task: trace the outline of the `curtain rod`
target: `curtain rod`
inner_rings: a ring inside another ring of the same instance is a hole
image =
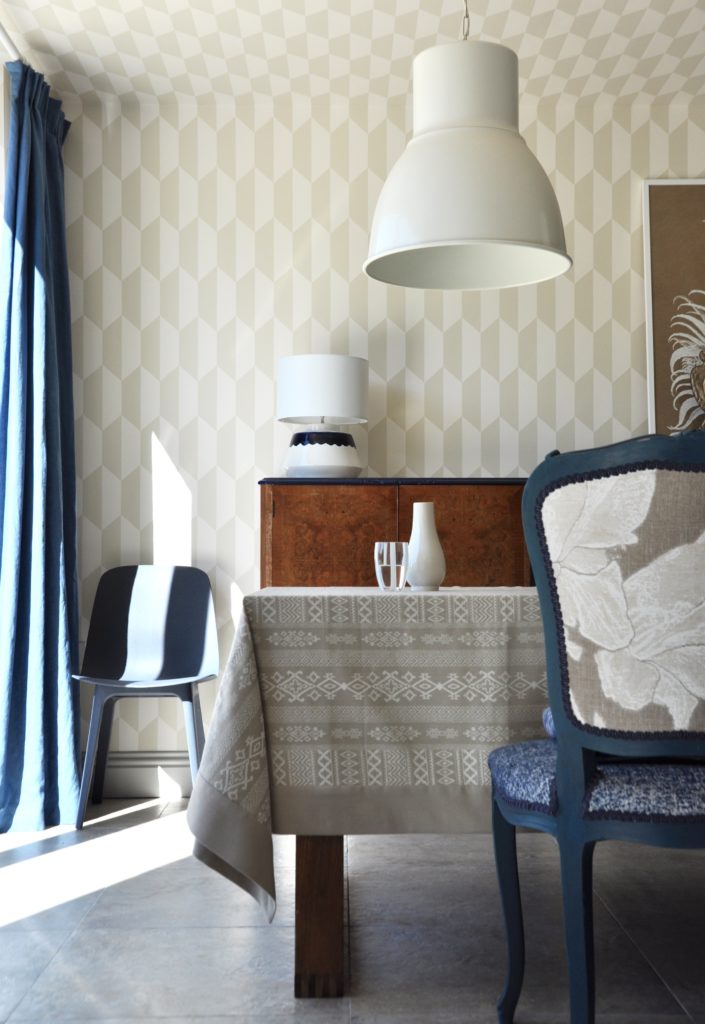
[[[0,43],[5,49],[13,60],[23,60],[22,56],[4,27],[0,21]]]

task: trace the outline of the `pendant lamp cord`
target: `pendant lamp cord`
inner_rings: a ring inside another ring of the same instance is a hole
[[[462,37],[464,41],[468,41],[470,19],[469,15],[468,4],[468,0],[464,0],[464,14],[462,22]]]

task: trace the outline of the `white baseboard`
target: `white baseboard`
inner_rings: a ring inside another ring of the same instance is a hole
[[[104,787],[104,798],[154,798],[177,799],[190,796],[192,787],[191,776],[187,752],[174,751],[170,752],[109,752]]]

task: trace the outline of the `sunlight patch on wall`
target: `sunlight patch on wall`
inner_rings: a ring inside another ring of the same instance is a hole
[[[230,608],[232,621],[236,624],[238,623],[242,613],[243,601],[244,595],[241,588],[233,581],[230,588]]]
[[[192,531],[193,498],[190,490],[173,461],[156,435],[152,434],[151,454],[152,458],[152,508],[153,530],[153,564],[193,565]]]

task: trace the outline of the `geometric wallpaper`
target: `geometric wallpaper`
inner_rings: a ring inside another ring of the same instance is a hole
[[[364,0],[83,0],[0,0],[3,20],[42,61],[42,68],[62,96],[141,98],[187,97],[238,99],[256,94],[271,100],[295,96],[397,100],[407,95],[413,54],[439,41],[458,38],[464,8],[469,14],[469,37],[503,43],[517,52],[522,96],[537,98],[588,98],[686,100],[702,95],[705,84],[705,11],[701,0],[464,0]]]
[[[224,664],[240,595],[259,586],[259,478],[278,475],[292,429],[275,421],[276,367],[281,356],[306,352],[350,353],[370,359],[369,424],[353,429],[370,476],[526,476],[549,450],[597,446],[647,431],[642,192],[644,178],[705,178],[705,98],[609,95],[594,75],[613,61],[648,56],[655,19],[677,21],[696,42],[703,34],[688,29],[699,11],[659,13],[631,0],[625,5],[589,4],[601,26],[602,63],[590,64],[590,54],[559,53],[552,78],[541,79],[526,22],[494,4],[497,37],[516,48],[533,84],[520,97],[520,131],[553,182],[563,217],[573,268],[555,281],[501,292],[465,293],[406,290],[372,281],[362,273],[372,212],[383,181],[409,136],[408,59],[393,65],[397,95],[305,95],[283,89],[267,97],[219,86],[211,97],[98,96],[97,64],[76,46],[69,54],[72,70],[54,77],[72,126],[64,146],[68,245],[72,301],[79,516],[79,568],[83,639],[100,571],[114,564],[141,560],[190,560],[207,571],[213,584]],[[176,701],[127,701],[120,705],[114,744],[121,751],[181,750],[185,745]],[[102,23],[93,4],[75,5],[94,19],[90,41],[119,74],[124,63],[109,48],[123,37],[116,5]],[[31,39],[31,19],[53,4],[12,1],[17,23]],[[702,57],[695,43],[681,58],[701,78]],[[157,6],[134,4],[133,17],[156,23]],[[408,35],[422,49],[424,19],[408,20]],[[456,35],[458,2],[441,7]],[[561,18],[548,14],[542,20],[559,41]],[[217,64],[220,26],[205,41]],[[336,4],[330,22],[344,19],[347,4]],[[203,686],[207,715],[216,684]],[[270,9],[295,19],[289,2]],[[235,68],[245,85],[256,68]],[[150,57],[157,85],[161,54]],[[623,47],[616,26],[634,34]],[[673,66],[654,65],[655,81]],[[82,96],[70,93],[77,81],[87,85]],[[236,6],[252,18],[256,3]],[[68,13],[62,32],[79,23]],[[363,37],[368,25],[352,26]]]
[[[481,294],[406,290],[370,281],[361,271],[374,204],[388,169],[405,146],[411,114],[406,101],[284,98],[208,102],[66,103],[73,124],[65,145],[68,245],[71,273],[79,494],[79,568],[84,624],[101,570],[116,563],[185,556],[208,572],[214,585],[223,661],[230,645],[238,596],[259,586],[259,478],[278,475],[291,430],[275,421],[276,362],[292,352],[335,352],[366,356],[370,363],[369,424],[354,431],[371,476],[525,476],[550,449],[595,446],[647,431],[642,213],[643,178],[705,176],[705,100],[676,106],[521,98],[521,130],[555,186],[574,263],[567,275],[537,286]],[[183,749],[179,710],[166,701],[124,703],[114,743],[121,750]],[[216,686],[207,683],[207,711]]]

